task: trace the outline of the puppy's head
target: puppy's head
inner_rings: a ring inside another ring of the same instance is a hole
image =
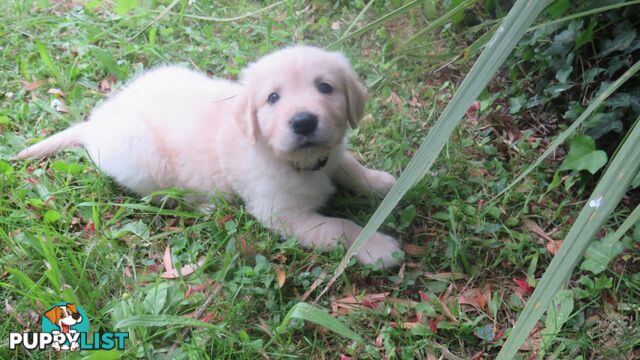
[[[79,313],[75,304],[67,304],[63,306],[56,306],[49,310],[43,314],[54,324],[59,325],[73,325],[82,321],[82,317]]]
[[[355,128],[363,115],[366,90],[359,81],[348,60],[340,53],[328,52],[315,47],[297,46],[278,51],[264,57],[246,68],[242,77],[243,91],[236,103],[235,116],[244,134],[254,143],[261,141],[267,144],[277,157],[301,163],[312,161],[327,155],[332,149],[341,143],[349,126]]]

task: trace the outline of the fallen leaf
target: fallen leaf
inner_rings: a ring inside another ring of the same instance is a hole
[[[338,21],[331,23],[331,29],[334,30],[340,30],[341,26],[339,22]]]
[[[52,88],[48,90],[48,93],[51,94],[55,95],[59,97],[64,97],[67,95],[61,90],[56,88]]]
[[[332,311],[332,315],[343,315],[347,314],[352,310],[356,309],[369,308],[377,308],[378,304],[383,301],[387,298],[388,293],[379,293],[377,294],[367,294],[361,297],[348,296],[342,299],[332,301],[331,305]]]
[[[17,322],[23,326],[28,326],[26,322],[24,321],[22,317],[9,302],[9,298],[5,299],[5,311],[7,314],[12,316]]]
[[[480,310],[484,310],[488,301],[482,291],[478,288],[474,288],[463,291],[458,297],[458,303],[461,304],[470,305]]]
[[[455,323],[457,323],[459,322],[457,318],[453,315],[447,305],[442,299],[438,298],[438,300],[440,304],[444,315],[449,319]]]
[[[323,270],[318,277],[305,292],[302,296],[300,300],[304,302],[310,295],[323,281],[326,276],[326,272]]]
[[[534,291],[528,283],[526,279],[513,279],[513,280],[517,285],[517,287],[522,293],[527,294],[527,295],[532,293]]]
[[[186,265],[180,269],[172,269],[172,271],[166,271],[159,277],[166,279],[172,279],[179,278],[181,273],[182,277],[186,277],[194,272],[197,268],[201,267],[204,263],[204,259],[202,259],[195,264]]]
[[[477,111],[480,107],[480,105],[478,101],[474,101],[468,109],[467,112],[468,114],[472,114]]]
[[[534,233],[538,235],[547,241],[551,242],[555,240],[548,235],[538,224],[533,221],[529,219],[525,218],[523,222],[528,229]]]
[[[168,243],[167,245],[164,253],[163,260],[163,264],[166,272],[168,273],[173,271],[174,269],[172,260],[170,247]]]
[[[56,98],[51,101],[51,107],[58,112],[67,113],[68,113],[68,109],[66,105],[61,99],[57,98]]]
[[[418,245],[408,244],[404,244],[403,248],[406,254],[410,255],[414,255],[418,256],[423,255],[426,253],[426,248],[423,247]]]
[[[547,243],[545,247],[550,254],[555,255],[562,245],[563,241],[561,240],[555,240]]]
[[[24,91],[33,91],[40,87],[44,84],[44,81],[42,80],[36,80],[34,81],[29,83],[22,81]]]
[[[387,103],[395,103],[398,108],[402,108],[402,101],[400,97],[394,92],[391,92],[390,96],[384,101]]]
[[[465,275],[461,273],[441,272],[443,273],[425,273],[424,276],[430,279],[435,280],[459,280],[465,278]]]
[[[286,275],[284,270],[276,268],[276,276],[279,288],[282,288],[284,285],[286,279]]]

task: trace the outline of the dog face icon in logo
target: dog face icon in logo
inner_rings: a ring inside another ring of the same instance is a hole
[[[59,342],[54,341],[51,346],[56,350],[68,350],[75,351],[79,349],[78,338],[79,340],[79,333],[88,332],[89,325],[89,321],[84,312],[80,307],[72,303],[58,303],[45,312],[42,321],[42,331],[54,334],[62,334],[66,340]]]

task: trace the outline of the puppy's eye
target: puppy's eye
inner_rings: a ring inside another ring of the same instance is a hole
[[[330,94],[334,91],[333,90],[332,86],[327,83],[323,82],[320,82],[317,87],[319,92],[323,94]]]
[[[273,105],[274,104],[278,101],[280,97],[278,93],[274,92],[270,94],[269,95],[267,101],[268,103]]]

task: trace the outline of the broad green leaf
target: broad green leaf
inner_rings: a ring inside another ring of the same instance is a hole
[[[573,170],[575,171],[586,170],[593,174],[594,174],[607,163],[607,156],[605,152],[601,150],[596,150],[595,140],[589,136],[584,135],[580,135],[573,138],[569,141],[570,146],[570,150],[560,167],[560,171],[567,170]]]
[[[296,304],[287,314],[278,328],[277,333],[281,334],[292,318],[293,319],[298,319],[312,322],[342,336],[358,342],[363,343],[363,339],[340,320],[333,317],[322,309],[318,307],[302,302]]]
[[[546,10],[546,13],[552,18],[558,17],[568,10],[571,4],[571,0],[555,0],[549,6]]]
[[[513,359],[515,355],[551,302],[557,292],[566,282],[591,241],[614,210],[640,168],[640,149],[637,145],[640,141],[640,117],[639,117],[618,150],[593,192],[590,198],[581,211],[564,240],[562,245],[549,265],[519,317],[515,326],[505,344],[498,355],[497,360]],[[636,216],[640,213],[637,207],[631,215]],[[623,225],[627,231],[629,226],[626,221]],[[617,230],[615,236],[621,236]]]
[[[156,315],[160,314],[166,303],[167,299],[169,283],[163,282],[152,286],[149,290],[144,300],[143,304],[147,312]]]
[[[13,167],[8,163],[4,161],[0,160],[0,174],[8,175],[9,174],[13,172]]]
[[[595,274],[599,274],[606,269],[608,265],[617,255],[621,253],[624,248],[621,241],[610,235],[599,241],[595,241],[590,244],[586,251],[584,259],[580,266],[580,269],[589,271]]]
[[[79,174],[83,171],[84,167],[78,164],[69,164],[59,160],[57,160],[51,165],[52,169],[58,172],[69,174],[73,174],[74,175]]]
[[[120,67],[113,58],[111,54],[107,51],[103,49],[96,47],[91,47],[91,52],[99,61],[105,68],[108,72],[114,75],[121,80],[126,77],[124,73]]]
[[[602,105],[604,101],[637,72],[640,70],[640,61],[638,61],[621,76],[604,90],[600,94],[596,99],[592,100],[586,110],[565,130],[550,144],[540,157],[515,179],[495,197],[490,201],[492,202],[497,200],[502,195],[511,189],[524,178],[534,169],[542,163],[545,159],[556,151],[557,147],[561,145],[568,137],[572,135],[585,120],[597,109]]]
[[[574,49],[574,51],[579,49],[586,44],[592,42],[593,40],[593,31],[597,24],[598,24],[597,20],[592,20],[589,24],[587,28],[578,34],[578,35]]]
[[[135,0],[116,0],[115,8],[115,12],[119,15],[122,16],[137,6],[137,1]]]
[[[399,228],[402,229],[408,228],[414,219],[416,215],[416,209],[414,205],[409,205],[408,207],[403,210],[400,216],[400,221]]]
[[[43,44],[36,40],[36,46],[42,60],[52,76],[54,76],[59,82],[61,79],[61,74],[59,69],[54,63],[51,58],[47,49]]]
[[[560,332],[561,328],[569,319],[574,307],[573,292],[569,290],[564,290],[558,292],[555,296],[552,303],[547,312],[547,316],[545,322],[545,327],[541,332],[543,347],[542,352],[546,349]]]
[[[468,109],[477,98],[517,44],[529,26],[537,16],[545,7],[548,1],[544,0],[538,1],[518,0],[505,18],[489,43],[459,87],[457,91],[442,113],[397,181],[382,202],[343,258],[330,281],[318,297],[323,295],[343,272],[354,254],[362,248],[366,242],[374,234],[405,194],[421,179],[426,175],[447,142],[453,131],[460,122]]]
[[[46,221],[52,223],[57,222],[61,219],[62,215],[57,211],[52,209],[47,211],[46,211],[44,215],[43,216],[45,220]]]

